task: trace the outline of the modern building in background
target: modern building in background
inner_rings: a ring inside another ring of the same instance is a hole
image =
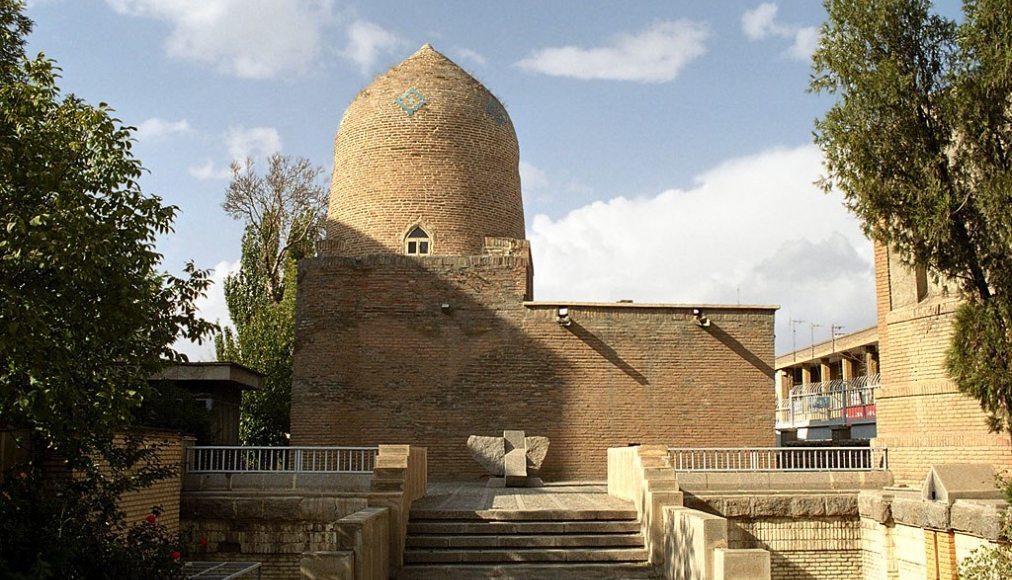
[[[776,426],[778,445],[788,445],[797,442],[869,440],[876,436],[876,392],[880,385],[878,333],[875,326],[781,355],[776,360],[776,381],[777,403]]]

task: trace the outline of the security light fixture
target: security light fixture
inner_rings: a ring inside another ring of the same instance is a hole
[[[692,311],[694,323],[703,328],[709,327],[711,323],[709,319],[703,314],[699,308],[694,308]]]
[[[569,312],[568,307],[559,307],[557,310],[556,322],[563,326],[567,327],[571,325],[572,321],[569,316]]]
[[[445,314],[450,314],[451,310],[451,305],[448,303],[442,303],[440,306],[441,311]]]

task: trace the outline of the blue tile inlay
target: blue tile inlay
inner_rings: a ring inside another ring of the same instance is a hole
[[[405,112],[410,117],[428,102],[425,97],[418,89],[411,87],[401,95],[394,100]]]

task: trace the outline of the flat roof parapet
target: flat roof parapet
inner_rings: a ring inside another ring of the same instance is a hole
[[[709,310],[780,310],[780,305],[763,305],[741,304],[736,305],[722,304],[695,304],[673,303],[637,303],[628,301],[614,302],[583,302],[551,301],[524,301],[523,306],[529,308],[556,308],[560,307],[579,308],[604,308],[627,309],[657,309],[686,310],[699,309],[704,311]]]

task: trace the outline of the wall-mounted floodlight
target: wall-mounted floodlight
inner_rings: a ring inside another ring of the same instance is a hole
[[[440,306],[441,311],[445,314],[450,314],[451,310],[451,305],[448,303],[442,303]]]
[[[572,321],[569,316],[569,312],[568,307],[559,307],[557,310],[556,322],[563,326],[567,327],[571,325]]]
[[[710,320],[702,313],[700,309],[694,308],[692,311],[694,323],[701,327],[705,328],[710,326]]]

